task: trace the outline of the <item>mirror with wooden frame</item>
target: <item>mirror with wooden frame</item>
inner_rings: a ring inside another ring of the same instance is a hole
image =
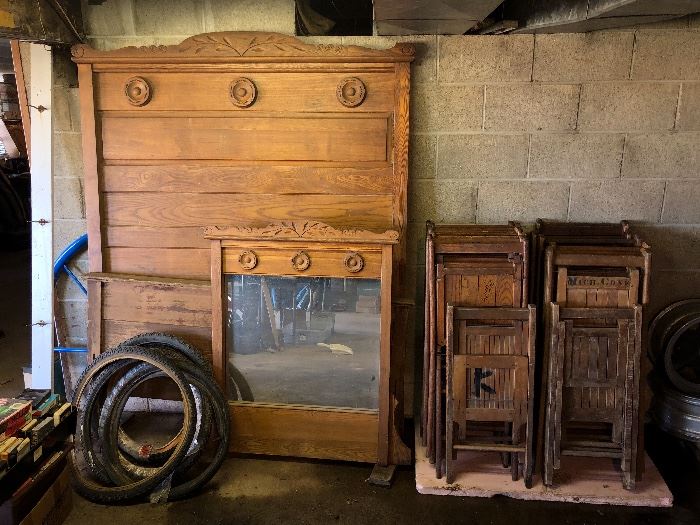
[[[209,227],[204,235],[212,241],[212,339],[215,374],[228,391],[232,421],[232,450],[241,452],[389,463],[389,398],[392,250],[398,239],[398,232],[391,230],[380,233],[357,230],[339,230],[318,222],[277,223],[263,228],[233,227]]]

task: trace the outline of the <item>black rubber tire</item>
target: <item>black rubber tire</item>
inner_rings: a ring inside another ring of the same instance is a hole
[[[123,346],[138,346],[146,348],[151,347],[166,347],[178,352],[200,367],[211,375],[213,374],[211,363],[206,359],[202,355],[196,348],[185,341],[175,336],[160,332],[149,332],[132,337],[121,343],[115,348],[118,349]]]
[[[165,347],[177,352],[205,371],[210,375],[214,375],[211,364],[195,347],[177,336],[161,332],[149,332],[136,335],[120,343],[116,348],[117,349],[123,346],[139,346],[145,348],[161,348]],[[139,446],[129,438],[124,432],[120,432],[120,449],[133,460],[136,464],[140,463],[146,466],[157,464],[167,458],[171,452],[174,445],[174,440],[151,452],[147,460],[143,460],[139,453]]]
[[[254,395],[248,383],[243,375],[233,364],[229,363],[228,368],[228,386],[229,390],[228,395],[230,400],[250,401],[254,401]]]
[[[140,384],[155,377],[164,377],[163,372],[153,368],[144,370],[139,365],[125,374],[115,385],[102,406],[99,415],[98,433],[100,440],[104,445],[105,452],[102,466],[110,479],[115,485],[127,484],[135,480],[147,478],[156,474],[162,466],[146,467],[131,464],[121,451],[119,447],[119,435],[121,418],[125,405],[134,389]],[[190,453],[198,432],[201,428],[201,418],[200,423],[196,428],[195,434],[185,455],[174,471],[189,468],[197,459],[196,455]],[[197,397],[202,401],[201,394],[192,392],[197,406]],[[187,382],[192,380],[185,374]],[[181,438],[175,442],[179,443]]]
[[[73,400],[78,413],[76,429],[74,440],[77,445],[76,450],[81,453],[86,467],[94,478],[104,483],[111,483],[110,479],[102,465],[102,450],[104,443],[98,439],[98,426],[97,421],[93,416],[95,403],[99,404],[106,384],[122,369],[131,368],[133,365],[127,361],[120,361],[106,366],[90,380],[89,384],[79,395],[77,385]]]
[[[189,470],[200,456],[202,448],[190,457],[186,457],[173,474],[172,485],[167,493],[167,500],[172,501],[184,498],[198,490],[210,480],[219,469],[227,454],[228,450],[230,421],[228,415],[228,403],[223,393],[211,376],[191,363],[183,362],[180,358],[179,363],[191,385],[196,388],[211,405],[218,437],[218,441],[214,455],[207,465],[192,478],[188,478]],[[127,466],[121,474],[126,478],[121,478],[119,473],[115,472],[125,465],[123,463],[117,468],[116,456],[108,454],[107,461],[111,475],[117,483],[128,479],[130,472]],[[109,415],[110,419],[100,423],[100,427],[104,423],[107,427],[116,426],[119,419],[119,407],[115,406],[116,411]],[[115,451],[114,442],[110,441],[110,436],[114,436],[114,432],[107,432],[105,437],[107,451]],[[168,349],[159,348],[161,352],[168,354]],[[121,396],[128,397],[128,392],[121,392]],[[170,358],[177,359],[177,356],[171,354]],[[118,384],[114,390],[120,389]],[[110,467],[115,467],[113,472]]]
[[[144,382],[164,375],[157,370],[137,371],[135,369],[123,375],[114,386],[101,407],[98,426],[100,439],[104,444],[109,453],[104,467],[111,480],[116,484],[150,476],[172,452],[172,447],[162,447],[167,450],[149,458],[145,465],[142,457],[133,458],[138,452],[140,445],[130,439],[126,433],[120,429],[118,433],[118,444],[112,442],[106,429],[116,421],[120,421],[123,408],[115,408],[123,398],[125,403],[134,389]],[[186,470],[198,459],[198,452],[201,447],[196,445],[208,439],[211,425],[211,410],[207,393],[193,387],[193,394],[197,408],[197,422],[192,444],[181,464],[177,466],[176,473]],[[200,372],[195,364],[182,358],[182,356],[167,348],[155,347],[151,348],[174,361],[184,373],[190,384],[196,374],[206,377],[205,372]],[[170,440],[174,446],[180,441],[182,430]]]
[[[123,361],[148,363],[160,369],[172,380],[176,383],[182,397],[185,417],[183,423],[183,437],[172,454],[158,472],[148,478],[117,487],[104,487],[83,474],[76,462],[76,451],[72,452],[70,464],[73,475],[73,486],[80,495],[94,502],[107,504],[134,500],[147,494],[173,473],[189,447],[195,431],[195,404],[191,389],[183,373],[176,369],[168,359],[150,350],[138,347],[123,347],[100,355],[85,369],[77,385],[75,399],[79,406],[80,399],[93,378],[112,363]],[[79,425],[85,416],[78,411]]]
[[[137,335],[121,343],[117,348],[122,345],[129,346],[135,345],[144,347],[161,346],[165,346],[177,351],[213,375],[212,365],[195,347],[176,336],[160,332],[151,332]],[[230,399],[246,401],[255,401],[252,390],[241,372],[229,362],[228,367],[228,386]]]

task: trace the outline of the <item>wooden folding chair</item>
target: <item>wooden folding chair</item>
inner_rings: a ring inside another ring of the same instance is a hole
[[[512,480],[518,480],[522,453],[524,461],[523,472],[525,484],[529,489],[532,485],[533,463],[532,453],[535,355],[534,351],[536,312],[534,305],[527,308],[476,308],[458,307],[448,304],[447,309],[445,454],[445,467],[448,484],[454,482],[456,471],[455,459],[458,451],[491,451],[509,455]],[[493,424],[509,432],[477,432],[482,423]],[[436,463],[442,458],[438,455]]]
[[[545,435],[544,485],[552,486],[554,470],[559,469],[562,455],[620,459],[624,486],[628,489],[634,488],[636,478],[641,340],[641,325],[642,307],[638,305],[631,308],[563,308],[554,302],[550,307],[551,315],[550,334],[549,381]]]
[[[422,443],[426,448],[426,455],[431,463],[436,463],[436,474],[441,477],[441,463],[435,461],[437,455],[441,455],[444,447],[444,398],[445,326],[446,304],[450,302],[462,306],[501,307],[521,307],[527,304],[527,284],[529,240],[518,223],[506,225],[435,225],[428,220],[426,227],[426,286],[423,397],[421,428]]]

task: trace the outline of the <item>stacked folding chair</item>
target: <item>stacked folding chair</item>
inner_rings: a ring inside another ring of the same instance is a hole
[[[613,225],[561,224],[539,221],[534,236],[534,254],[537,264],[533,272],[538,285],[534,293],[540,293],[544,328],[541,343],[543,396],[541,411],[543,427],[540,437],[543,444],[543,481],[548,487],[554,483],[554,471],[560,468],[562,456],[604,457],[620,460],[624,488],[633,489],[637,475],[639,429],[639,395],[642,328],[642,305],[648,303],[651,253],[649,246],[631,233],[627,224]]]
[[[454,460],[459,450],[498,452],[505,468],[510,466],[513,478],[517,480],[522,464],[526,484],[530,486],[532,473],[532,441],[535,309],[527,306],[529,241],[518,224],[512,223],[507,226],[453,225],[436,226],[428,221],[426,240],[426,310],[423,389],[422,439],[429,459],[435,466],[437,478],[441,478],[446,467],[448,482],[454,481],[457,466]]]

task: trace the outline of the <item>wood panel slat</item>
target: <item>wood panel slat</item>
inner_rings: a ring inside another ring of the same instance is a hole
[[[142,193],[105,193],[104,198],[105,222],[111,226],[135,226],[168,227],[242,224],[264,224],[284,220],[317,220],[333,225],[352,225],[358,227],[374,227],[391,224],[391,196],[377,195],[352,196],[338,195],[260,195],[173,193],[146,194]]]
[[[162,332],[174,335],[183,339],[197,348],[207,359],[211,359],[211,330],[207,327],[188,326],[176,324],[160,324],[132,321],[127,321],[105,320],[103,324],[102,334],[103,338],[103,351],[113,347],[129,338],[142,333],[155,332]]]
[[[324,72],[311,72],[265,73],[252,70],[244,73],[224,72],[200,72],[193,86],[193,74],[176,72],[141,72],[149,83],[153,94],[149,103],[141,108],[145,112],[163,110],[213,110],[223,112],[244,112],[271,111],[287,113],[291,111],[308,112],[330,111],[335,112],[387,112],[393,109],[394,99],[394,72],[380,73],[364,72],[359,76],[368,88],[366,96],[361,105],[354,108],[348,108],[341,104],[336,95],[336,90],[341,81],[351,75],[343,72],[328,73]],[[99,93],[98,110],[134,110],[124,93],[123,85],[139,71],[133,70],[128,72],[100,73],[96,75],[95,86]],[[255,84],[257,91],[256,101],[246,109],[233,105],[230,96],[230,84],[242,76],[248,78]]]
[[[164,192],[278,194],[392,194],[392,166],[378,167],[316,167],[300,165],[282,166],[278,165],[260,166],[220,165],[206,166],[192,163],[163,165],[107,165],[102,168],[103,192]]]
[[[113,247],[103,251],[107,271],[115,273],[154,275],[165,277],[175,277],[189,279],[208,279],[210,275],[210,253],[208,249],[139,247],[135,248],[125,247]]]
[[[112,116],[102,118],[103,159],[230,159],[250,161],[328,160],[361,162],[386,161],[389,118],[385,115],[378,115],[372,118],[331,117],[279,118],[270,117],[252,118],[247,113],[245,117],[168,117],[132,118]]]
[[[107,225],[103,228],[106,247],[152,248],[191,248],[208,249],[211,241],[204,238],[204,227],[183,227],[159,228],[132,226],[111,226]]]
[[[346,411],[318,408],[277,405],[267,405],[256,403],[230,403],[231,429],[231,438],[229,448],[230,452],[262,454],[370,462],[377,462],[378,413],[370,411]]]
[[[364,260],[364,266],[359,272],[353,273],[346,270],[344,266],[344,258],[349,251],[313,249],[297,246],[293,249],[254,248],[258,262],[253,270],[243,270],[238,260],[243,248],[239,249],[226,247],[223,252],[223,258],[222,265],[224,273],[239,273],[263,275],[277,275],[335,277],[342,276],[350,278],[381,278],[381,253],[377,251],[358,251]],[[310,267],[301,273],[293,268],[291,262],[292,257],[302,248],[309,255],[311,262]],[[250,249],[249,245],[244,249]]]
[[[180,325],[211,328],[211,296],[210,287],[140,281],[110,281],[103,283],[102,304],[102,320],[110,320],[171,325]]]

